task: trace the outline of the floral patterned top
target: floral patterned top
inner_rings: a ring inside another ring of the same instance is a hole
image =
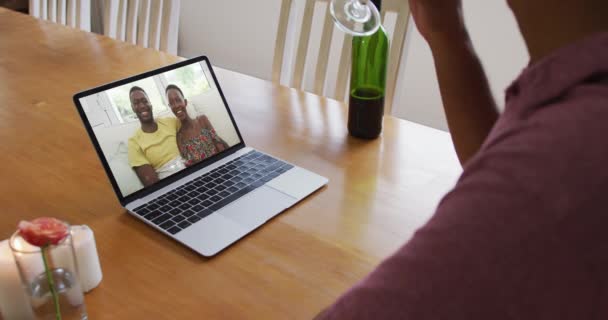
[[[212,156],[219,152],[216,143],[222,143],[220,138],[217,135],[214,129],[203,128],[198,136],[187,140],[182,141],[179,145],[180,152],[185,161],[185,166],[190,166],[196,163]]]

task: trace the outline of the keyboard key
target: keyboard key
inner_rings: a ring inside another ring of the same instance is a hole
[[[157,225],[159,225],[170,219],[172,216],[168,214],[164,214],[162,215],[157,217],[156,219],[152,220],[153,223]]]
[[[181,213],[184,217],[190,217],[196,214],[196,212],[190,209],[188,210],[187,210]]]
[[[243,182],[240,182],[235,185],[235,186],[240,189],[244,188],[247,184]]]
[[[202,201],[207,200],[210,196],[205,193],[201,193],[197,198],[197,199]]]
[[[193,206],[198,204],[202,201],[201,200],[196,198],[192,198],[189,202],[188,200],[188,204],[193,205]]]
[[[202,181],[197,181],[193,184],[197,187],[200,187],[204,185],[204,182]]]
[[[166,205],[169,201],[165,199],[158,199],[160,200],[156,203],[159,204],[161,206],[162,206]]]
[[[160,206],[156,204],[151,204],[146,207],[150,210],[155,210],[159,208]]]
[[[212,182],[208,183],[205,186],[206,188],[211,189],[215,188],[217,185],[216,183]]]
[[[172,200],[174,201],[169,202],[168,206],[175,207],[179,206],[182,202],[176,199],[177,200]]]
[[[250,185],[251,186],[255,188],[257,188],[262,186],[266,183],[260,180],[257,180]]]
[[[201,203],[201,204],[206,207],[210,207],[212,204],[213,206],[213,202],[209,200],[206,200]]]
[[[215,179],[214,182],[215,183],[218,185],[220,185],[224,183],[225,181],[224,179],[220,177],[220,178]]]
[[[158,226],[165,230],[166,230],[174,226],[175,224],[176,223],[170,220],[166,221]]]
[[[170,234],[174,235],[181,231],[182,229],[177,226],[175,226],[171,228],[166,231],[170,233]]]
[[[233,164],[231,164],[227,166],[227,169],[232,170],[236,169],[236,166]]]
[[[230,187],[236,184],[235,182],[231,181],[227,181],[223,184],[225,185],[223,186]]]
[[[199,191],[193,190],[195,191],[192,191],[186,195],[192,198],[197,198],[201,193]]]
[[[179,197],[177,195],[170,193],[172,194],[167,195],[167,197],[166,198],[171,201],[174,200],[175,200]]]
[[[241,190],[214,204],[210,207],[211,210],[216,211],[222,208],[228,204],[234,201],[248,193],[254,190],[255,188],[249,186]]]
[[[227,188],[226,187],[222,185],[218,185],[215,189],[215,190],[219,191],[223,191]]]
[[[247,178],[243,180],[244,183],[249,184],[253,182],[254,181],[256,180],[252,178]]]
[[[200,211],[199,211],[196,216],[202,219],[203,218],[209,215],[215,211],[208,209],[204,209]]]
[[[176,216],[175,216],[171,219],[176,223],[178,223],[185,220],[186,218],[184,216],[180,215]]]
[[[173,216],[179,215],[179,214],[183,211],[177,208],[173,208],[175,209],[169,210],[171,211],[167,212]]]
[[[215,190],[209,190],[205,193],[211,196],[213,196],[217,194],[219,192]]]
[[[185,190],[190,191],[192,191],[196,189],[196,186],[194,185],[190,185],[186,187]]]
[[[263,175],[259,173],[257,173],[253,175],[252,178],[256,179],[256,180],[261,178]]]
[[[266,168],[267,171],[272,171],[277,169],[281,167],[282,165],[282,163],[280,162],[276,162],[276,163]]]
[[[199,221],[200,219],[201,221],[201,218],[195,215],[191,217],[186,220],[190,222],[192,223],[195,223]]]
[[[151,212],[150,211],[149,209],[142,207],[138,207],[142,209],[135,209],[134,211],[141,216],[144,216]]]
[[[184,190],[179,190],[175,192],[177,195],[182,196],[186,194],[187,192]]]
[[[214,202],[217,202],[223,199],[222,197],[216,195],[216,196],[211,197],[210,200]]]
[[[223,191],[219,193],[219,197],[220,195],[223,199],[224,198],[230,195],[230,192],[224,191]]]
[[[219,178],[220,176],[220,174],[215,172],[209,175],[214,179]]]
[[[230,180],[238,183],[240,182],[244,179],[243,178],[239,176],[237,176],[232,179]]]
[[[146,218],[148,220],[153,220],[162,215],[162,212],[158,210],[153,210],[155,211],[152,211],[143,217]]]
[[[218,171],[220,174],[225,174],[229,171],[224,168]]]
[[[177,199],[177,201],[179,201],[183,203],[189,201],[191,198],[187,196],[183,196]]]
[[[213,179],[212,177],[208,176],[203,176],[205,177],[201,180],[207,183],[211,182]]]
[[[148,204],[143,204],[145,205],[142,205],[134,209],[133,211],[137,212],[138,211],[145,208],[147,205]]]
[[[183,229],[184,229],[190,226],[192,224],[188,221],[187,220],[183,221],[179,223],[178,224],[179,227]]]
[[[231,193],[233,193],[239,190],[240,189],[234,186],[230,187],[226,190],[229,191]]]

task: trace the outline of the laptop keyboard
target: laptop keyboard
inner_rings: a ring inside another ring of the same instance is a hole
[[[135,213],[150,221],[171,234],[176,234],[189,226],[266,183],[293,168],[293,166],[265,154],[255,151],[251,151],[246,154],[227,163],[173,190],[146,204],[134,209]]]

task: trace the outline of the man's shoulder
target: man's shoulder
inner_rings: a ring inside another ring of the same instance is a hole
[[[143,131],[139,128],[128,138],[128,143],[131,144],[139,144],[142,138],[142,135]]]
[[[164,117],[162,118],[158,118],[157,121],[158,124],[169,125],[175,125],[178,121],[178,119],[173,117]]]
[[[165,117],[161,118],[157,118],[157,124],[161,127],[168,128],[172,130],[170,131],[177,131],[177,130],[180,126],[179,120],[177,118],[171,117]]]

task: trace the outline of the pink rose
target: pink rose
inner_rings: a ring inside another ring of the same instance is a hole
[[[19,234],[29,243],[34,246],[43,247],[47,245],[55,245],[62,241],[68,234],[68,226],[66,223],[54,218],[43,217],[28,221],[21,221],[18,226]]]

